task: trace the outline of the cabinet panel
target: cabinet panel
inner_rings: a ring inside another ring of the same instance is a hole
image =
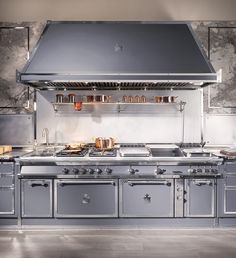
[[[223,179],[218,179],[219,184],[218,191],[218,216],[221,217],[236,217],[236,172],[235,174],[231,173],[227,173]]]
[[[14,187],[0,187],[0,215],[2,216],[13,215],[15,212],[14,205],[15,207],[14,198]]]
[[[22,180],[21,181],[21,190],[22,208],[21,206],[22,212],[22,217],[52,217],[52,180],[42,180],[38,179],[36,180],[28,179],[24,179]]]
[[[123,217],[173,217],[173,205],[174,207],[173,198],[173,180],[150,180],[145,181],[139,180],[120,180],[120,216]]]

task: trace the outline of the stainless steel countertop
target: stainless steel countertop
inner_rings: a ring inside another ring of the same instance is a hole
[[[58,165],[68,164],[69,163],[72,165],[80,164],[83,165],[89,164],[90,165],[98,165],[96,164],[103,165],[133,165],[156,165],[161,164],[159,165],[171,164],[175,165],[200,163],[205,164],[221,164],[224,159],[216,156],[210,157],[151,157],[153,156],[145,157],[121,157],[119,151],[118,152],[116,157],[91,157],[87,155],[83,157],[55,157],[55,149],[60,147],[57,146],[48,150],[48,156],[38,156],[34,152],[34,156],[31,156],[31,153],[29,153],[20,157],[20,162],[25,163],[54,163]]]

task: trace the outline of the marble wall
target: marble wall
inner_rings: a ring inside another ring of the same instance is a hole
[[[205,50],[208,54],[208,49],[209,35],[210,37],[210,57],[213,65],[216,70],[223,68],[223,82],[220,84],[213,85],[204,89],[204,96],[205,112],[212,114],[232,114],[236,113],[236,85],[236,21],[230,22],[192,22],[192,26]],[[27,58],[27,30],[23,29],[13,30],[7,29],[2,27],[23,26],[30,26],[30,51],[32,50],[38,39],[42,31],[45,24],[37,22],[7,23],[0,22],[0,52],[0,113],[25,113],[32,112],[32,90],[30,90],[30,105],[27,109],[27,100],[28,96],[26,87],[15,82],[16,69],[21,70]],[[212,27],[209,34],[209,27]],[[17,108],[9,108],[11,107],[19,107]],[[9,107],[7,109],[2,107]]]

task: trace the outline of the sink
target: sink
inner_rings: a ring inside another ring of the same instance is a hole
[[[184,152],[185,156],[190,157],[201,157],[199,158],[204,157],[215,157],[217,156],[210,152]]]
[[[178,148],[150,148],[151,153],[153,157],[184,157],[184,155],[182,151]]]

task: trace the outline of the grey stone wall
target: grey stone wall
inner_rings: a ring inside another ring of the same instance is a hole
[[[236,113],[236,99],[236,21],[230,22],[192,22],[192,26],[200,40],[207,54],[208,51],[208,40],[210,35],[210,55],[213,66],[217,70],[221,68],[223,69],[223,83],[210,86],[204,89],[204,97],[205,111],[209,113]],[[27,100],[28,96],[26,87],[15,82],[16,69],[21,70],[26,61],[27,55],[27,30],[17,30],[1,29],[0,34],[0,113],[23,113],[32,112],[32,90],[30,90],[30,105],[27,109]],[[38,39],[43,29],[44,24],[36,22],[26,22],[17,24],[13,23],[0,23],[0,27],[25,26],[30,26],[30,51],[32,50]],[[209,33],[209,27],[225,27],[223,28],[211,28]],[[19,107],[17,108],[3,108],[1,107]]]

